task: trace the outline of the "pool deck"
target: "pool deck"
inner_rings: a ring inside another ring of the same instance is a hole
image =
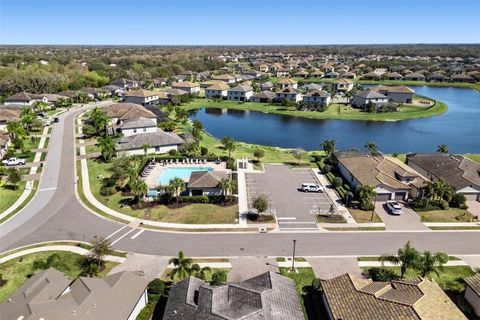
[[[176,163],[164,165],[156,162],[155,166],[151,171],[144,179],[145,183],[147,184],[148,188],[154,188],[159,186],[159,181],[158,183],[159,178],[163,171],[169,168],[191,168],[206,167],[213,168],[214,171],[225,171],[229,172],[232,170],[226,169],[226,163],[222,162],[218,164],[214,162],[206,162],[205,164],[203,163],[199,164],[199,163],[184,164],[180,163],[176,164]],[[188,179],[184,181],[188,182]]]

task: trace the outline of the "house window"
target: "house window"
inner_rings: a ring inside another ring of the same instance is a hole
[[[146,128],[143,128],[143,132],[146,132]]]
[[[155,147],[155,152],[160,152],[160,147]]]

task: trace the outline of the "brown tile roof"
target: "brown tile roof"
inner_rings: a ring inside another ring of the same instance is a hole
[[[128,97],[144,97],[158,96],[158,92],[155,92],[147,90],[141,89],[137,89],[139,90],[134,90],[126,92],[125,93],[124,95]]]
[[[464,279],[467,284],[476,294],[476,295],[480,297],[480,273],[478,273],[470,277],[468,277]]]
[[[296,84],[297,82],[298,81],[288,78],[285,78],[281,79],[276,83],[280,84],[284,84],[289,85]]]
[[[4,109],[0,109],[0,121],[4,121],[7,122],[12,121],[16,121],[20,119],[20,111],[18,110]]]
[[[116,103],[111,105],[104,107],[105,112],[109,118],[117,118],[123,120],[132,119],[141,117],[148,118],[156,118],[155,114],[149,110],[142,106],[137,104],[131,103]]]
[[[172,83],[171,87],[174,88],[191,88],[197,87],[201,86],[197,83],[192,82],[188,81],[184,81],[182,82],[178,82]]]
[[[217,82],[206,88],[204,89],[207,90],[224,91],[229,89],[230,87],[226,84],[223,82]]]
[[[190,179],[188,183],[188,188],[216,188],[222,179],[227,177],[226,172],[222,171],[195,171],[191,173]]]

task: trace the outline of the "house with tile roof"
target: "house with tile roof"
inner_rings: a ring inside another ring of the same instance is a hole
[[[423,195],[423,188],[426,182],[426,178],[396,158],[379,155],[373,155],[361,152],[335,152],[334,154],[339,171],[345,179],[353,188],[353,190],[362,185],[368,185],[374,188],[377,193],[374,201],[383,202],[390,200],[405,200]]]
[[[234,282],[213,286],[195,277],[188,277],[172,285],[163,317],[164,320],[194,320],[198,319],[209,320],[256,320],[260,319],[291,320],[303,320],[304,317],[297,292],[293,280],[272,272],[267,272],[241,282]]]
[[[276,94],[275,99],[276,102],[281,102],[284,100],[286,100],[294,102],[299,102],[302,100],[302,96],[301,91],[295,88],[291,87],[287,86],[289,87],[286,87],[281,91],[274,93]]]
[[[383,104],[387,104],[389,102],[389,98],[375,90],[371,89],[368,90],[360,91],[356,93],[352,96],[351,104],[353,107],[362,108],[366,106],[370,103],[372,103],[377,107],[375,108],[380,108]]]
[[[433,320],[447,319],[466,320],[465,316],[436,283],[427,279],[419,278],[407,280],[397,280],[389,282],[376,282],[350,274],[345,274],[329,280],[321,280],[322,299],[330,319],[335,320],[381,320],[390,319]]]
[[[331,103],[331,94],[323,90],[312,90],[303,95],[303,102],[310,104],[316,105],[327,106]]]
[[[100,279],[96,278],[80,277],[72,282],[68,277],[58,270],[51,268],[37,273],[31,277],[4,302],[0,306],[0,315],[2,319],[43,320],[65,320],[70,319],[95,320],[100,319],[133,320],[148,302],[147,289],[148,281],[128,271],[119,272]]]
[[[128,103],[133,103],[138,104],[143,106],[152,105],[157,105],[159,102],[159,97],[158,92],[151,91],[143,89],[137,89],[139,90],[134,90],[128,91],[123,94],[123,101],[124,101]]]
[[[223,98],[227,97],[228,91],[230,88],[228,85],[222,82],[218,82],[211,85],[204,90],[205,92],[205,98],[208,99],[223,99]]]
[[[187,189],[192,196],[199,195],[221,195],[222,193],[221,189],[219,188],[219,184],[221,180],[228,177],[227,173],[224,171],[195,171],[191,173],[190,178],[187,185]]]
[[[22,105],[27,106],[31,106],[35,104],[33,103],[40,102],[48,103],[48,98],[42,95],[29,93],[24,91],[15,94],[6,98],[4,101],[5,104]]]
[[[228,88],[227,95],[228,100],[233,101],[249,101],[251,96],[253,95],[253,88],[247,85],[239,85],[229,89]]]
[[[276,95],[274,92],[270,91],[263,91],[261,92],[255,93],[254,92],[250,98],[250,102],[263,103],[268,103],[272,102]]]
[[[173,89],[177,89],[188,92],[188,93],[193,94],[198,94],[200,91],[200,84],[189,81],[184,81],[182,82],[176,82],[171,84],[171,88]]]
[[[372,89],[384,95],[388,98],[390,102],[399,103],[412,103],[415,92],[414,90],[408,87],[402,85],[398,86],[378,85],[372,88]]]
[[[0,109],[0,131],[2,131],[6,132],[7,130],[6,128],[8,123],[11,122],[19,121],[21,119],[20,114],[21,110],[15,109],[2,109],[4,108]]]
[[[298,83],[296,80],[288,78],[282,78],[276,83],[277,87],[278,85],[282,90],[288,87],[290,87],[296,89],[297,89],[298,85]]]
[[[222,81],[227,84],[232,84],[236,82],[236,76],[231,75],[227,74],[222,74],[224,75],[218,75],[213,77],[214,80],[218,80]]]
[[[141,105],[133,103],[128,103],[125,102],[121,103],[115,103],[107,106],[103,108],[104,111],[109,118],[112,125],[121,124],[128,120],[136,119],[140,117],[147,118],[157,123],[157,118],[155,114]]]
[[[126,91],[138,88],[139,86],[139,82],[137,81],[123,78],[119,78],[109,84],[118,87],[119,87],[125,91]]]
[[[150,118],[139,117],[137,118],[129,119],[124,121],[117,127],[117,131],[123,134],[123,136],[129,136],[134,135],[140,133],[151,133],[157,131],[157,125],[155,121]]]
[[[332,85],[333,89],[337,92],[347,92],[352,90],[354,85],[352,81],[348,79],[341,78],[333,82]]]
[[[148,146],[146,153],[149,154],[163,154],[167,153],[171,150],[179,150],[185,142],[176,134],[172,132],[165,132],[159,129],[158,128],[155,132],[139,133],[121,138],[116,141],[115,148],[117,155],[123,154],[130,155],[144,155],[145,151],[143,148],[144,144]]]
[[[476,315],[480,317],[480,273],[478,273],[470,277],[465,278],[464,280],[466,284],[465,292],[464,294],[465,298],[469,303],[472,307]]]

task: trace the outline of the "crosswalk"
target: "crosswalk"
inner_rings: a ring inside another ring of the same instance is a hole
[[[123,239],[127,239],[132,240],[138,239],[145,231],[145,229],[141,228],[139,228],[139,224],[132,223],[131,224],[123,226],[113,232],[107,236],[106,235],[105,239],[109,240],[111,245],[113,246],[114,245]]]

